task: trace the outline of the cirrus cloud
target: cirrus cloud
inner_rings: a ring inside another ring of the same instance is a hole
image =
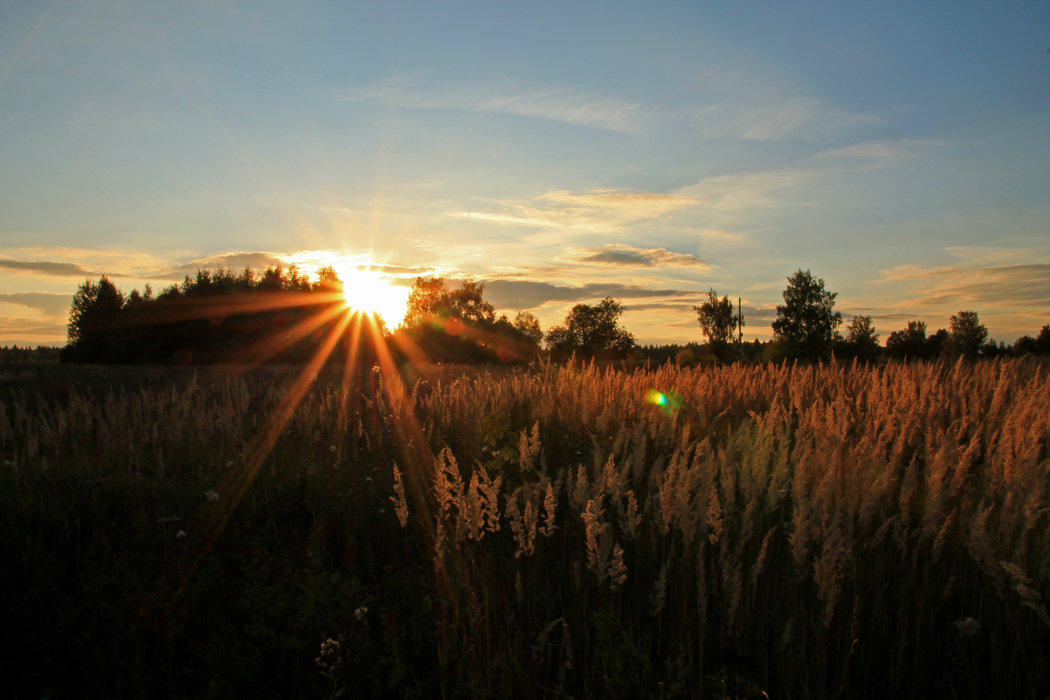
[[[13,271],[39,275],[65,277],[78,277],[93,276],[97,273],[77,263],[59,262],[53,261],[0,259],[0,268],[8,269]]]
[[[508,200],[499,203],[504,211],[450,211],[451,216],[499,223],[548,228],[563,228],[585,233],[613,233],[634,222],[660,217],[697,204],[695,199],[679,193],[635,192],[605,189],[576,193],[566,190],[553,190],[526,201]]]

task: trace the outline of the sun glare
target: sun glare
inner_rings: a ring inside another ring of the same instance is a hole
[[[343,293],[347,304],[350,308],[367,313],[379,314],[388,328],[392,330],[400,324],[406,314],[409,289],[391,284],[390,278],[372,270],[359,268],[355,266],[349,266],[342,269],[337,268],[337,272],[343,283]]]
[[[399,326],[406,313],[410,289],[392,283],[392,277],[373,267],[374,263],[369,256],[322,250],[310,250],[290,255],[288,262],[296,264],[302,272],[315,279],[321,267],[332,267],[343,284],[343,295],[348,308],[369,314],[376,314],[381,317],[388,329],[393,330]]]

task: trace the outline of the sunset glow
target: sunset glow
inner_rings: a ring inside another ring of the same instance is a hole
[[[406,306],[410,290],[406,287],[391,285],[391,278],[373,270],[354,267],[341,268],[336,270],[343,283],[343,291],[348,307],[366,313],[379,315],[390,330],[395,329],[402,321],[406,312]]]
[[[200,271],[291,268],[315,282],[318,269],[330,264],[346,281],[349,305],[398,324],[411,279],[432,276],[481,284],[497,316],[530,313],[544,332],[561,324],[573,307],[610,297],[624,302],[624,325],[642,346],[703,342],[693,309],[711,289],[734,300],[746,319],[745,340],[769,341],[787,276],[805,268],[827,281],[845,321],[869,316],[881,342],[913,321],[944,329],[961,309],[974,309],[997,343],[1040,333],[1050,301],[1050,248],[1047,221],[1048,16],[1042,3],[738,3],[671,2],[657,12],[647,4],[585,1],[551,19],[524,3],[473,3],[449,8],[433,3],[297,3],[293,22],[284,3],[250,3],[252,9],[204,3],[173,14],[160,3],[23,1],[0,9],[0,154],[0,345],[65,345],[71,300],[80,283],[106,276],[126,294],[149,285],[156,294]]]

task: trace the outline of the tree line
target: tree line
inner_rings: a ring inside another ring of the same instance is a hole
[[[951,316],[949,329],[940,329],[927,338],[925,321],[908,321],[906,328],[889,334],[885,346],[881,345],[871,315],[854,315],[841,334],[842,314],[834,309],[837,294],[826,290],[824,280],[816,277],[808,270],[799,270],[790,277],[782,295],[784,303],[776,307],[777,316],[771,325],[775,336],[756,353],[757,342],[749,349],[740,341],[734,349],[729,342],[734,327],[742,328],[743,319],[733,314],[730,300],[726,296],[719,299],[715,290],[709,290],[707,301],[695,308],[703,334],[709,339],[705,350],[709,359],[724,361],[736,350],[750,358],[769,361],[830,359],[872,361],[882,358],[898,359],[975,358],[991,358],[1008,355],[1050,355],[1050,326],[1043,326],[1038,337],[1022,336],[1010,347],[989,339],[988,332],[975,311],[963,310]]]
[[[200,364],[236,362],[242,360],[289,362],[306,362],[321,334],[334,328],[337,278],[332,268],[322,268],[315,283],[293,266],[286,270],[274,266],[259,274],[246,267],[239,275],[221,267],[216,271],[198,270],[195,277],[188,276],[155,295],[148,283],[141,294],[137,289],[126,295],[106,277],[81,284],[73,298],[67,332],[68,343],[61,358],[67,362],[130,364]]]
[[[544,354],[559,362],[570,358],[661,362],[671,360],[684,364],[744,361],[922,359],[963,356],[968,358],[1050,354],[1050,327],[1044,325],[1038,337],[1024,336],[1009,348],[988,339],[988,332],[975,311],[961,311],[951,317],[950,327],[927,336],[925,322],[912,320],[904,329],[890,333],[883,347],[870,316],[855,315],[841,334],[842,314],[834,309],[836,295],[808,270],[790,275],[773,324],[773,340],[743,342],[744,318],[728,297],[709,289],[705,301],[693,307],[705,342],[678,346],[641,347],[621,322],[624,306],[610,296],[594,304],[575,304],[562,322],[543,332],[535,315],[522,310],[511,321],[484,299],[484,286],[469,280],[453,287],[441,277],[417,277],[409,294],[406,317],[399,328],[391,332],[379,316],[348,315],[342,282],[332,267],[321,268],[313,282],[295,267],[271,267],[259,274],[246,267],[242,272],[201,270],[155,295],[149,285],[126,295],[105,277],[81,284],[73,298],[63,362],[171,364],[309,362],[325,347],[325,357],[368,363],[376,361],[378,340],[400,362],[528,362]]]

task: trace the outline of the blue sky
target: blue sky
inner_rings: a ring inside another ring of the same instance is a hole
[[[747,337],[767,338],[787,277],[801,267],[824,279],[844,316],[871,314],[882,338],[914,319],[942,328],[957,310],[975,309],[996,339],[1009,342],[1050,322],[1050,3],[512,2],[55,2],[0,2],[0,344],[63,343],[70,298],[82,281],[106,273],[127,292],[150,281],[157,290],[197,268],[298,262],[308,268],[322,250],[381,264],[405,284],[421,273],[484,281],[488,299],[504,311],[532,310],[545,328],[562,320],[572,305],[614,295],[627,307],[623,322],[644,343],[701,340],[693,309],[709,288],[744,301]]]

